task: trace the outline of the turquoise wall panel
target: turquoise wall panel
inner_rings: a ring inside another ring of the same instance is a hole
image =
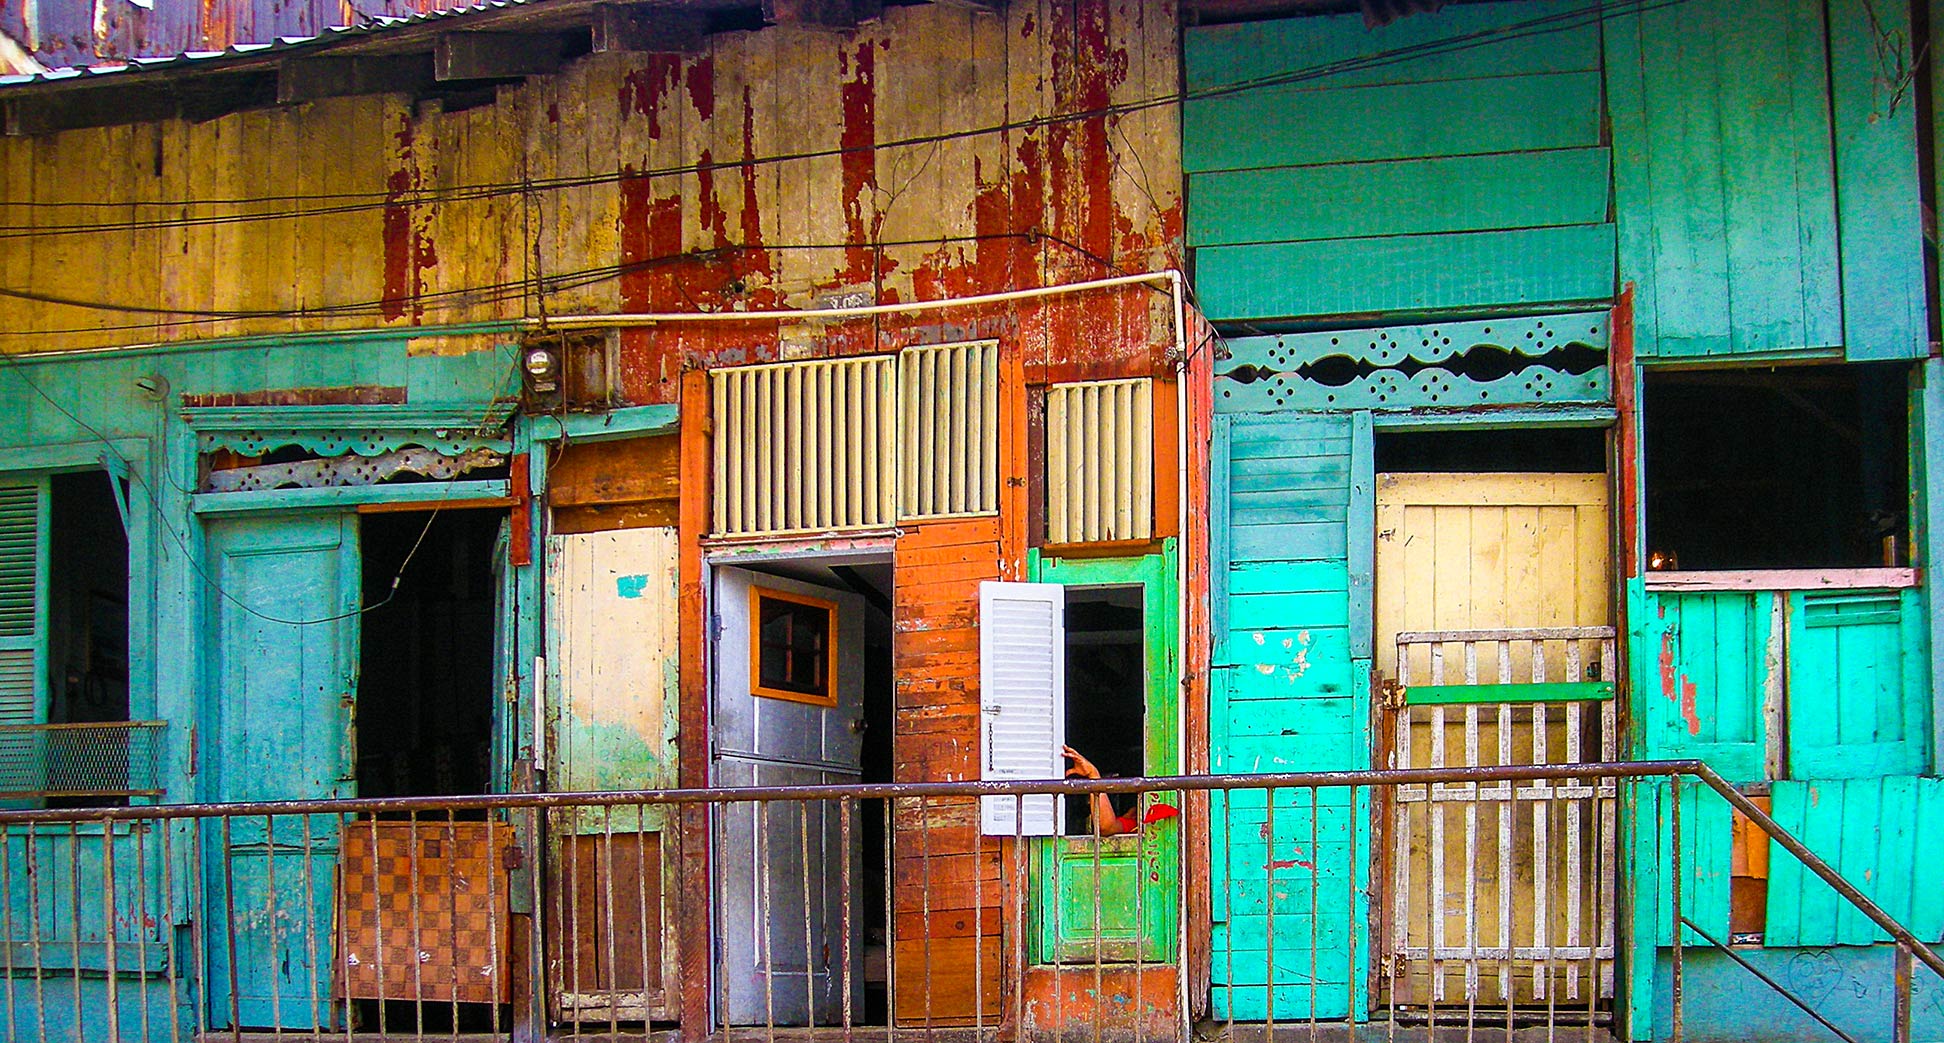
[[[1190,245],[1195,247],[1277,240],[1305,240],[1603,223],[1608,211],[1610,153],[1602,147],[1552,151],[1218,171],[1192,176],[1189,190],[1198,219],[1191,228]]]
[[[1629,613],[1633,654],[1630,658],[1632,704],[1639,756],[1656,759],[1700,758],[1733,783],[1765,779],[1766,729],[1764,715],[1765,686],[1771,682],[1770,655],[1780,655],[1779,641],[1771,650],[1771,597],[1765,593],[1731,592],[1648,592],[1637,577],[1629,581]]]
[[[1746,949],[1735,954],[1785,986],[1822,1016],[1862,1043],[1889,1043],[1893,1040],[1894,982],[1893,951],[1888,945],[1870,948]],[[1684,951],[1683,1040],[1688,1043],[1829,1043],[1837,1037],[1724,953],[1707,948]],[[1914,1019],[1911,1040],[1944,1040],[1944,982],[1920,966],[1913,984]],[[1652,1025],[1655,1040],[1673,1039],[1671,950],[1658,952],[1659,973],[1653,998]]]
[[[1878,63],[1896,64],[1904,37],[1885,38],[1871,20],[1901,26],[1908,19],[1904,3],[1870,6],[1859,0],[1770,0],[1695,0],[1614,17],[1608,24],[1606,68],[1613,137],[1621,277],[1637,282],[1638,351],[1642,357],[1789,353],[1847,346],[1853,358],[1919,357],[1923,353],[1922,266],[1912,102],[1893,107]]]
[[[1614,233],[1611,225],[1593,224],[1547,228],[1208,247],[1196,252],[1198,294],[1206,314],[1217,321],[1306,316],[1362,315],[1385,312],[1474,312],[1490,309],[1530,310],[1539,307],[1596,302],[1612,297]]]
[[[1190,96],[1183,113],[1183,162],[1190,175],[1188,229],[1204,311],[1217,320],[1344,316],[1386,312],[1498,311],[1606,300],[1613,292],[1614,255],[1608,200],[1610,158],[1603,135],[1598,20],[1563,3],[1469,4],[1372,30],[1355,14],[1190,29],[1183,58]]]
[[[1944,780],[1909,776],[1883,778],[1776,782],[1773,792],[1773,815],[1776,821],[1923,941],[1944,941],[1944,860],[1935,856],[1944,850]],[[1765,941],[1772,946],[1860,945],[1889,939],[1850,904],[1779,847],[1772,847]]]

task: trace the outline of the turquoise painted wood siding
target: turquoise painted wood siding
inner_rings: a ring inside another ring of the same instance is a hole
[[[1906,776],[1841,780],[1777,782],[1773,791],[1773,817],[1918,937],[1934,943],[1944,939],[1944,860],[1936,856],[1944,850],[1944,780]],[[1765,941],[1771,946],[1861,945],[1890,940],[1856,909],[1779,848],[1771,860]]]
[[[1358,14],[1189,29],[1184,62],[1191,98],[1184,112],[1184,164],[1189,176],[1189,234],[1203,309],[1216,320],[1510,309],[1607,299],[1614,286],[1614,230],[1609,217],[1610,154],[1601,135],[1600,41],[1596,20],[1571,17],[1572,4],[1548,2],[1466,4],[1369,31]],[[1478,38],[1481,31],[1529,23],[1529,31]]]
[[[1769,669],[1766,656],[1780,653],[1779,642],[1772,651],[1769,595],[1744,592],[1647,592],[1638,578],[1629,582],[1629,613],[1635,654],[1630,658],[1632,703],[1639,755],[1651,759],[1700,758],[1732,782],[1757,782],[1765,777],[1766,726],[1763,711]]]
[[[1223,416],[1216,418],[1214,532],[1216,650],[1211,712],[1211,761],[1214,772],[1244,774],[1369,766],[1370,427],[1368,413],[1331,415]],[[1368,842],[1368,794],[1334,790],[1277,792],[1273,811],[1262,793],[1240,794],[1215,806],[1212,847],[1213,996],[1217,1017],[1244,1019],[1360,1016],[1365,1008]]]
[[[1623,994],[1634,1039],[1649,1039],[1656,972],[1651,949],[1643,949],[1641,940],[1652,939],[1654,946],[1671,946],[1676,919],[1672,893],[1675,859],[1673,786],[1666,780],[1642,780],[1621,783],[1621,814],[1628,853],[1627,889],[1631,894],[1631,958],[1626,962],[1627,986]],[[1719,796],[1699,783],[1687,782],[1680,786],[1680,837],[1678,866],[1681,878],[1680,914],[1725,942],[1729,929],[1732,858],[1732,810]],[[1683,929],[1683,945],[1705,945],[1698,933]]]
[[[1612,127],[1621,278],[1636,281],[1637,352],[1643,357],[1782,354],[1845,347],[1852,359],[1915,358],[1925,354],[1921,217],[1912,98],[1892,106],[1893,92],[1882,87],[1881,46],[1896,47],[1875,29],[1865,0],[1694,0],[1611,17],[1606,26],[1606,78]],[[1876,3],[1874,17],[1893,27],[1908,24],[1906,4]]]

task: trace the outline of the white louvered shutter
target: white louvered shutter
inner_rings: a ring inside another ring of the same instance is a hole
[[[1062,778],[1065,710],[1064,619],[1065,588],[1061,585],[988,581],[981,584],[981,778],[988,781],[1049,780]],[[1029,795],[1024,797],[992,796],[982,797],[982,831],[987,835],[1049,836],[1063,832],[1064,802],[1054,795]]]
[[[44,616],[40,602],[41,581],[46,540],[46,492],[42,484],[0,485],[0,725],[27,725],[38,723]],[[0,790],[37,789],[33,735],[0,733]]]

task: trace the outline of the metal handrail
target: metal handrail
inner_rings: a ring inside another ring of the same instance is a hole
[[[1694,932],[1712,947],[1722,952],[1744,969],[1846,1043],[1859,1043],[1856,1039],[1829,1020],[1792,991],[1756,966],[1752,962],[1721,942],[1685,915],[1680,915],[1679,920],[1681,925]]]

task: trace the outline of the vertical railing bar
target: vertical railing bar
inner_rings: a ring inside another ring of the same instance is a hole
[[[1394,859],[1390,914],[1394,919],[1391,932],[1394,959],[1386,969],[1394,1014],[1399,988],[1409,988],[1408,954],[1409,940],[1411,845],[1411,807],[1405,800],[1403,786],[1391,786],[1384,792],[1393,834],[1387,837]],[[1406,705],[1395,708],[1397,750],[1391,767],[1409,768],[1414,766],[1412,709]],[[1409,649],[1400,643],[1398,651],[1399,686],[1405,685],[1409,674]],[[1396,1025],[1393,1017],[1391,1032],[1393,1039]]]
[[[447,885],[446,905],[448,930],[445,940],[449,955],[450,1022],[449,1027],[452,1043],[457,1043],[459,1035],[461,982],[463,974],[456,949],[457,935],[460,928],[456,868],[460,857],[457,836],[455,810],[448,807],[446,814],[446,844],[444,849],[447,861],[445,877]],[[486,874],[489,878],[493,870],[489,847],[485,860]]]
[[[851,846],[853,841],[853,817],[857,812],[858,806],[855,798],[847,795],[841,799],[840,809],[841,915],[842,940],[841,945],[841,1011],[844,1043],[852,1043],[854,1016],[852,997],[853,983],[853,962],[857,955],[854,944],[853,905],[853,881],[854,869]]]
[[[1309,787],[1310,805],[1309,856],[1311,881],[1309,889],[1310,946],[1309,961],[1309,1035],[1312,1043],[1316,1043],[1319,1037],[1317,1014],[1318,998],[1319,914],[1320,910],[1319,895],[1323,865],[1323,859],[1319,846],[1320,788],[1313,786]],[[1351,932],[1346,932],[1346,940],[1351,936]]]
[[[1347,964],[1345,1021],[1353,1026],[1357,1019],[1356,950],[1359,938],[1368,939],[1369,933],[1356,931],[1358,894],[1357,882],[1360,866],[1364,864],[1357,849],[1358,821],[1357,785],[1348,786],[1346,814],[1348,826],[1346,833],[1346,929],[1348,959]]]
[[[73,966],[76,970],[72,974],[77,1037],[86,1038],[85,1025],[86,1021],[82,987],[80,937],[82,933],[82,915],[79,858],[79,842],[78,821],[71,820],[68,824],[68,848],[70,900],[69,921],[73,934],[72,945]]]
[[[1544,948],[1542,957],[1545,979],[1544,997],[1547,1005],[1546,1031],[1548,1043],[1557,1043],[1557,989],[1553,978],[1557,970],[1551,925],[1545,921],[1550,914],[1544,902],[1552,883],[1551,867],[1546,857],[1546,842],[1553,827],[1553,812],[1556,802],[1548,797],[1535,800],[1533,806],[1536,836],[1535,843],[1535,864],[1540,878],[1539,893],[1542,901],[1535,915],[1535,932],[1544,931],[1536,941]]]
[[[1444,996],[1445,988],[1442,954],[1444,949],[1445,921],[1444,830],[1446,818],[1445,789],[1440,783],[1426,783],[1426,810],[1431,834],[1429,877],[1430,894],[1427,900],[1427,925],[1430,929],[1427,944],[1429,997],[1433,1003]],[[1435,703],[1431,709],[1431,768],[1446,767],[1445,746],[1445,707]],[[1441,646],[1433,645],[1434,684],[1440,674],[1438,654]]]
[[[1102,1029],[1104,986],[1104,940],[1102,936],[1102,891],[1101,848],[1104,838],[1101,831],[1107,824],[1097,821],[1099,805],[1106,802],[1108,815],[1115,814],[1110,796],[1104,801],[1090,796],[1089,801],[1095,812],[1090,818],[1094,818],[1092,835],[1089,839],[1093,880],[1093,974],[1094,984],[1091,1017],[1093,1030],[1092,1041],[1102,1040]]]
[[[1236,866],[1234,857],[1235,841],[1232,826],[1232,807],[1234,791],[1225,790],[1218,794],[1221,801],[1223,824],[1223,853],[1224,870],[1223,877],[1225,921],[1227,929],[1225,951],[1227,970],[1227,1036],[1233,1037],[1236,1019],[1238,986],[1234,970],[1236,908],[1233,889]]]
[[[1617,937],[1616,923],[1619,908],[1615,893],[1618,868],[1616,808],[1618,787],[1618,779],[1608,778],[1599,787],[1597,822],[1601,841],[1596,855],[1603,868],[1599,875],[1598,898],[1601,910],[1599,944],[1609,954],[1601,963],[1598,990],[1603,997],[1614,995],[1612,978]],[[1610,763],[1617,759],[1617,726],[1615,700],[1607,699],[1601,703],[1601,760]]]
[[[1911,1043],[1913,1030],[1913,988],[1914,966],[1912,950],[1902,942],[1898,942],[1896,948],[1893,987],[1894,995],[1893,1012],[1892,1043]]]
[[[1265,793],[1265,822],[1263,832],[1265,847],[1265,1040],[1271,1043],[1275,1040],[1275,983],[1276,977],[1274,961],[1275,947],[1275,887],[1276,833],[1274,823],[1275,787],[1270,786]]]
[[[924,982],[925,1012],[924,1022],[926,1043],[932,1043],[935,1039],[933,1008],[933,968],[931,940],[931,888],[933,880],[930,823],[927,797],[919,795],[917,807],[917,821],[922,843],[921,853],[924,882],[921,891],[921,907],[922,953],[924,965]]]
[[[1567,945],[1576,949],[1586,944],[1584,877],[1586,870],[1585,853],[1581,838],[1581,803],[1585,798],[1578,795],[1580,779],[1569,777],[1557,782],[1574,795],[1562,797],[1565,819],[1566,871]],[[1571,701],[1564,708],[1567,737],[1566,762],[1576,764],[1585,761],[1582,714],[1583,704]],[[1585,962],[1590,992],[1598,996],[1596,960],[1589,956]],[[1576,972],[1569,980],[1568,1000],[1577,998],[1579,976]]]
[[[974,1005],[974,1043],[984,1043],[983,933],[984,919],[983,888],[983,828],[973,831],[974,862],[973,867],[973,957],[974,979],[973,987]]]
[[[41,1043],[46,1043],[47,1037],[45,982],[43,948],[47,943],[42,930],[41,916],[39,830],[30,825],[26,845],[26,873],[29,884],[29,906],[30,934],[35,940],[32,950],[38,1032]]]
[[[886,1006],[885,1031],[887,1043],[893,1043],[897,1018],[897,980],[898,972],[896,956],[897,945],[896,912],[894,891],[896,851],[893,842],[894,815],[893,810],[894,798],[886,797],[882,799],[883,836],[885,849],[884,868],[885,879],[883,891],[886,931]]]
[[[1684,1035],[1684,965],[1682,916],[1683,880],[1681,792],[1680,774],[1676,773],[1669,776],[1669,785],[1671,809],[1672,862],[1671,899],[1673,910],[1671,922],[1672,933],[1671,1036],[1673,1043],[1681,1043]]]
[[[318,976],[320,969],[317,956],[315,875],[313,865],[313,838],[311,826],[312,816],[307,813],[302,816],[302,849],[303,915],[306,925],[307,975],[309,1004],[306,1019],[310,1021],[314,1037],[324,1026],[319,1009]]]
[[[102,826],[103,857],[102,862],[105,936],[104,943],[106,961],[107,1027],[109,1040],[116,1043],[121,1040],[119,992],[119,957],[117,935],[116,884],[114,862],[114,821],[103,821]],[[77,965],[75,977],[80,978],[80,969]]]
[[[816,1027],[815,1015],[818,993],[816,986],[818,961],[813,939],[813,918],[811,912],[811,876],[809,867],[808,818],[811,800],[798,800],[800,835],[800,867],[803,889],[803,916],[805,935],[805,961],[806,1026],[813,1034]]]
[[[1149,866],[1151,834],[1145,821],[1146,809],[1152,806],[1149,793],[1143,792],[1134,795],[1135,804],[1133,814],[1137,823],[1133,922],[1135,926],[1133,943],[1134,1043],[1145,1043],[1145,1016],[1143,980],[1145,975],[1145,945],[1147,938],[1143,897],[1149,877]],[[1177,793],[1174,799],[1175,806],[1180,808],[1183,804]]]
[[[760,894],[756,907],[758,917],[764,973],[765,1040],[774,1043],[776,1032],[774,985],[775,971],[773,956],[771,922],[773,888],[769,877],[770,855],[767,844],[770,833],[772,803],[766,800],[757,802],[755,809],[758,826],[755,846],[756,851],[754,881]]]
[[[1513,1028],[1513,1010],[1516,1000],[1513,967],[1514,928],[1513,847],[1516,813],[1516,783],[1508,780],[1501,783],[1495,817],[1499,842],[1497,869],[1499,885],[1498,922],[1498,942],[1501,949],[1499,972],[1499,993],[1506,1010],[1506,1025],[1509,1042]],[[1509,704],[1501,703],[1498,707],[1498,765],[1511,765],[1513,761],[1513,710]]]
[[[227,952],[228,999],[231,1035],[234,1043],[241,1043],[240,1004],[238,993],[238,975],[236,963],[236,913],[234,880],[233,821],[231,816],[225,815],[220,818],[223,862],[225,911],[225,929]]]
[[[136,861],[136,927],[135,936],[137,951],[136,963],[140,973],[146,977],[148,956],[147,949],[148,926],[153,920],[148,899],[148,877],[145,841],[148,825],[144,820],[130,820],[130,829]],[[151,1040],[150,989],[143,987],[138,992],[140,1039],[145,1043]],[[5,859],[4,845],[0,844],[0,861]],[[11,993],[11,980],[8,986]]]
[[[1465,958],[1464,963],[1465,996],[1467,1013],[1466,1038],[1469,1043],[1474,1037],[1477,994],[1479,990],[1478,917],[1478,809],[1480,790],[1476,781],[1464,785],[1464,856],[1465,876],[1463,885]],[[1467,704],[1464,711],[1465,766],[1475,766],[1481,763],[1479,712],[1477,704]],[[1467,650],[1474,648],[1474,642],[1465,642]],[[1468,663],[1468,673],[1475,674],[1472,664]]]
[[[373,932],[372,951],[377,994],[376,1007],[380,1038],[389,1034],[388,985],[385,964],[385,919],[382,902],[374,898],[372,926]],[[376,814],[367,814],[365,821],[370,840],[372,891],[374,896],[382,895],[384,891],[382,878],[378,821]]]
[[[667,995],[667,982],[659,977],[660,967],[651,965],[650,939],[650,923],[660,924],[663,920],[659,906],[654,920],[650,921],[647,896],[650,878],[643,872],[648,845],[657,844],[657,856],[654,862],[658,874],[662,863],[659,851],[661,832],[647,830],[648,806],[637,804],[634,808],[634,842],[636,846],[636,890],[638,956],[641,979],[641,1020],[645,1023],[651,1020],[652,1007],[648,982],[652,970],[662,984],[662,995]],[[663,822],[680,813],[679,809],[662,805]],[[659,888],[659,874],[655,879]]]
[[[343,994],[344,1035],[345,1043],[352,1043],[355,1020],[352,995],[351,980],[350,946],[347,942],[348,934],[344,916],[339,916],[335,918],[334,937],[336,951],[332,962],[342,969],[344,985]],[[344,850],[351,831],[351,819],[348,813],[341,811],[336,814],[340,853]],[[374,914],[373,929],[375,937],[377,931],[376,916]],[[374,912],[378,906],[374,897]]]
[[[174,1043],[180,1038],[178,981],[181,977],[177,951],[174,908],[175,894],[171,837],[173,822],[159,819],[156,823],[160,845],[158,854],[161,864],[160,915],[159,919],[160,929],[163,933],[168,971],[165,977],[167,989],[169,1032],[168,1039]],[[9,1038],[13,1038],[11,1016],[9,1026]],[[0,845],[0,851],[5,851],[4,845]]]
[[[423,1039],[425,1031],[425,1000],[423,962],[418,955],[424,952],[420,862],[423,850],[418,828],[419,820],[417,813],[412,811],[406,818],[408,838],[408,861],[410,878],[411,966],[413,990],[412,1001],[415,1039]]]
[[[195,986],[192,990],[196,1012],[194,1021],[199,1039],[209,1036],[211,1013],[209,958],[213,941],[208,936],[210,889],[206,860],[208,840],[206,834],[207,818],[199,817],[190,820],[191,841],[190,852],[192,880],[191,895],[197,904],[189,916],[190,940],[197,972]]]
[[[613,832],[612,827],[613,805],[602,805],[603,824],[601,856],[603,923],[597,924],[597,938],[602,938],[602,927],[605,935],[601,942],[599,956],[605,956],[605,966],[599,969],[595,976],[595,984],[598,989],[605,983],[605,997],[609,1015],[609,1040],[618,1040],[619,1005],[620,993],[616,949],[613,893],[615,876],[613,862]]]
[[[1013,983],[1014,1009],[1014,1033],[1016,1037],[1024,1037],[1026,1030],[1024,1023],[1027,939],[1027,894],[1028,866],[1024,833],[1023,798],[1016,798],[1013,817],[1014,825],[1013,849],[1014,869],[1010,884],[1010,892],[1017,915],[1015,932],[1014,966],[1019,978]]]
[[[486,878],[489,934],[488,941],[489,965],[489,1018],[491,1034],[498,1039],[502,1034],[500,1019],[504,970],[500,948],[500,936],[502,928],[498,888],[498,878],[503,865],[495,832],[496,814],[489,810],[485,816]]]
[[[7,823],[0,823],[0,894],[5,900],[0,902],[0,927],[9,941],[17,937],[14,929],[11,842],[11,831]],[[12,945],[0,946],[0,969],[8,983],[6,991],[6,1035],[8,1039],[18,1039],[15,979]],[[37,948],[41,940],[36,936],[30,936],[29,946]],[[32,846],[31,831],[27,843]]]

